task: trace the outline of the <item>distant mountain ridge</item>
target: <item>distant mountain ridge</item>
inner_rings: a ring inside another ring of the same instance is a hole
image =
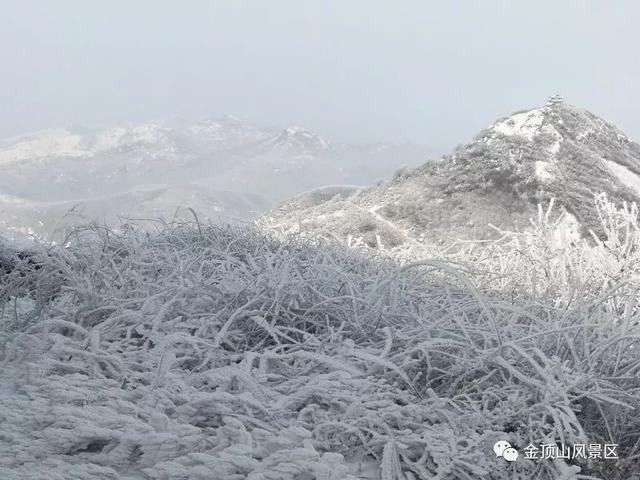
[[[386,184],[339,195],[329,200],[301,208],[304,194],[267,214],[265,220],[275,227],[289,232],[298,231],[310,234],[328,232],[343,239],[348,236],[361,237],[372,247],[378,244],[397,245],[409,239],[439,243],[460,239],[487,238],[495,234],[490,224],[507,228],[526,228],[537,203],[547,204],[553,197],[566,211],[566,225],[574,238],[600,226],[594,207],[594,194],[603,192],[616,203],[640,201],[640,147],[613,125],[590,112],[568,104],[555,95],[544,106],[519,112],[498,120],[481,132],[470,142],[457,148],[452,154],[414,169],[400,172]]]
[[[249,220],[288,197],[325,184],[342,183],[368,184],[386,175],[401,164],[420,164],[430,153],[425,147],[390,143],[382,153],[372,146],[335,144],[301,127],[275,129],[258,127],[233,117],[220,117],[179,128],[156,123],[147,123],[96,130],[74,129],[52,129],[0,140],[0,233],[29,233],[45,235],[70,224],[96,219],[115,224],[122,218],[172,218],[178,209],[178,215],[192,215],[185,208],[193,208],[205,220]]]

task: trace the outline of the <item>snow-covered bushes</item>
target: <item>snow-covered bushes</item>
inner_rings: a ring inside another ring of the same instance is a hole
[[[457,267],[442,259],[402,261],[401,252],[357,250],[295,238],[277,239],[253,229],[179,225],[151,234],[131,229],[119,234],[98,227],[78,232],[65,249],[51,249],[41,269],[31,271],[31,296],[44,299],[31,311],[9,308],[23,292],[10,293],[2,319],[0,362],[0,478],[328,480],[378,478],[384,480],[451,479],[629,479],[637,469],[640,439],[640,358],[636,343],[640,337],[634,274],[636,251],[623,236],[617,243],[550,249],[543,226],[528,237],[512,234],[480,251],[467,251]],[[569,475],[564,464],[521,458],[513,466],[492,453],[493,442],[504,439],[521,449],[532,443],[620,443],[620,461],[590,461],[579,465],[582,473]],[[14,280],[2,276],[0,287],[6,292]],[[626,259],[618,268],[603,254]],[[38,294],[44,278],[53,295]],[[604,280],[615,269],[614,284]]]

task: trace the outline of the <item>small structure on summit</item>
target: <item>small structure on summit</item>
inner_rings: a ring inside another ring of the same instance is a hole
[[[548,98],[546,105],[550,107],[561,104],[564,102],[564,98],[560,95],[558,94],[554,94]]]

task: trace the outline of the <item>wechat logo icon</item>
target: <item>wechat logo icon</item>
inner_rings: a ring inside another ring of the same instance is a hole
[[[493,450],[497,457],[501,457],[510,462],[515,462],[519,455],[518,451],[514,448],[512,448],[509,442],[505,441],[499,441],[494,444]]]

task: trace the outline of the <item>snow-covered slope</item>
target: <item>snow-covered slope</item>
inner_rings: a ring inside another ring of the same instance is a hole
[[[333,245],[301,241],[275,241],[250,228],[175,226],[153,234],[130,230],[117,234],[102,228],[78,232],[65,248],[36,248],[31,264],[12,258],[9,275],[0,275],[0,474],[1,480],[526,480],[636,480],[640,450],[640,381],[638,377],[637,267],[640,263],[640,236],[633,232],[628,252],[615,252],[605,247],[567,246],[560,257],[550,258],[544,237],[512,235],[474,264],[477,275],[453,268],[441,260],[403,264],[378,252],[359,252]],[[618,460],[528,460],[523,456],[528,444],[617,444]],[[516,464],[495,456],[492,448],[496,441],[508,441],[521,452]],[[607,287],[613,275],[618,275],[615,290]],[[637,221],[631,221],[629,231],[637,232]]]
[[[117,127],[94,131],[79,131],[68,129],[47,130],[0,141],[0,232],[26,232],[44,235],[75,222],[96,219],[113,223],[119,217],[155,217],[173,218],[177,208],[192,207],[204,219],[250,219],[284,199],[308,189],[335,183],[370,183],[403,163],[417,165],[427,157],[427,150],[421,147],[399,148],[391,145],[383,155],[373,152],[370,146],[333,145],[323,138],[300,127],[292,127],[281,130],[256,127],[232,117],[222,117],[179,128],[153,123]],[[71,208],[74,215],[64,215]]]
[[[589,229],[599,229],[599,222],[594,212],[594,195],[603,192],[616,203],[640,201],[640,145],[631,141],[619,129],[588,111],[566,104],[556,98],[542,107],[520,112],[498,120],[452,154],[413,170],[400,172],[388,183],[335,198],[331,201],[305,209],[299,208],[299,200],[284,204],[266,216],[267,223],[286,231],[302,230],[313,234],[329,231],[341,237],[360,236],[373,246],[381,242],[393,245],[410,238],[440,243],[462,238],[483,238],[497,233],[490,225],[525,228],[538,203],[547,204],[553,197],[578,224],[584,233]]]

